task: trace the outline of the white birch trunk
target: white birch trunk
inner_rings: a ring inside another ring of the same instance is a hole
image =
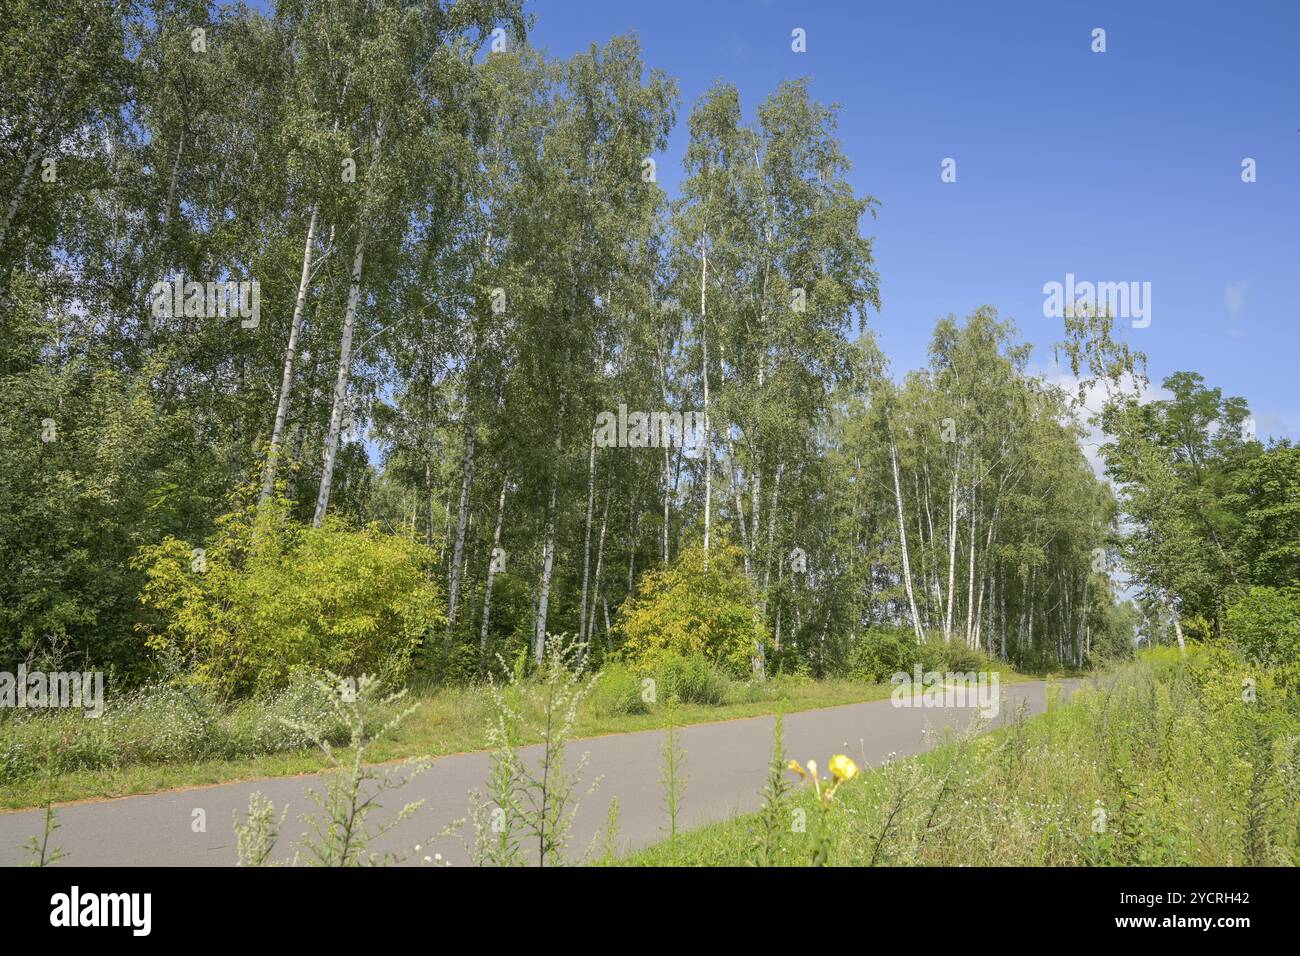
[[[465,415],[465,444],[462,465],[462,478],[452,559],[448,601],[447,632],[449,637],[456,622],[463,573],[464,547],[469,517],[469,505],[473,479],[476,431],[473,419],[467,407]]]
[[[503,479],[499,499],[494,531],[492,552],[489,556],[485,585],[484,600],[480,634],[480,660],[484,659],[486,655],[493,587],[496,574],[496,553],[500,543],[504,512],[509,479],[507,474]]]
[[[313,522],[314,527],[320,526],[328,510],[332,481],[350,370],[351,349],[359,298],[365,247],[365,230],[359,233],[356,244],[349,291],[349,296],[341,339],[339,360],[329,428],[325,443],[322,476]]]
[[[913,627],[918,643],[924,643],[924,633],[920,623],[913,589],[906,535],[904,513],[898,469],[896,444],[891,439],[890,446],[891,463],[896,502],[904,582],[912,618]]]
[[[293,312],[271,440],[260,497],[260,502],[264,502],[272,495],[277,474],[278,461],[289,405],[297,346],[310,279],[312,254],[318,219],[318,209],[312,208],[304,251],[301,274]]]
[[[23,168],[19,181],[10,199],[3,222],[0,226],[0,249],[4,248],[3,244],[25,194],[31,179],[34,174],[39,152],[38,147],[34,145]]]
[[[591,434],[589,446],[589,462],[585,534],[583,558],[583,573],[580,608],[579,643],[585,642],[587,637],[587,603],[589,588],[590,554],[594,511],[596,442],[594,428]]]
[[[587,618],[588,623],[587,644],[591,643],[592,635],[596,629],[596,607],[602,590],[603,558],[611,494],[611,489],[607,486],[600,529],[598,537],[597,556],[593,578],[592,597],[590,608]],[[585,658],[586,650],[585,646],[582,653]]]
[[[1181,626],[1178,609],[1176,601],[1170,599],[1166,596],[1164,600],[1165,605],[1170,613],[1180,653],[1186,655],[1186,649],[1184,635]]]
[[[546,642],[546,628],[554,555],[556,488],[556,479],[552,476],[542,556],[542,574],[537,609],[537,621],[534,650],[534,661],[539,665],[543,662]]]
[[[978,616],[978,610],[975,605],[975,567],[977,524],[978,515],[976,495],[975,478],[972,474],[970,494],[970,500],[971,512],[969,521],[970,535],[970,541],[968,563],[968,588],[966,634],[966,643],[968,647],[978,646],[972,643],[972,637],[977,626]]]
[[[701,246],[701,267],[700,312],[701,324],[704,432],[705,501],[704,506],[704,571],[708,570],[711,529],[712,457],[710,431],[710,401],[706,297],[708,261],[703,240]]]
[[[945,641],[951,641],[955,585],[955,566],[957,519],[956,515],[958,478],[960,466],[960,451],[958,451],[950,484],[949,501],[948,560],[948,576],[944,631]]]

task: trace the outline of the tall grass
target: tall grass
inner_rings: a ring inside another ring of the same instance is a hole
[[[226,702],[186,681],[184,676],[121,694],[108,685],[103,716],[92,720],[75,710],[22,711],[0,708],[0,807],[21,808],[86,798],[120,796],[168,788],[318,771],[330,767],[310,738],[290,725],[306,723],[331,745],[347,747],[350,734],[316,684],[319,675],[303,670],[281,691]],[[806,676],[778,674],[765,681],[734,679],[703,659],[664,660],[651,674],[640,674],[617,662],[608,662],[578,706],[573,731],[577,737],[663,728],[668,699],[680,700],[679,721],[685,724],[772,713],[779,704],[792,711],[887,698],[890,686],[847,679],[812,680]],[[494,748],[490,733],[496,708],[490,688],[482,685],[411,686],[410,699],[421,706],[389,739],[375,741],[367,755],[377,762]],[[515,703],[524,710],[519,744],[541,742],[542,706],[526,693]],[[540,683],[539,674],[515,680],[518,690]],[[1019,678],[1003,667],[1003,681]]]
[[[923,757],[886,762],[839,791],[832,865],[1296,865],[1300,858],[1300,707],[1262,672],[1219,650],[1199,649],[1184,660],[1172,650],[1153,651],[1079,692],[1070,704],[1052,702],[1044,715],[1027,721],[1020,713],[995,733],[980,735],[974,726]],[[682,864],[742,865],[753,859],[751,831],[769,829],[766,817],[746,816],[678,838],[671,857]],[[808,835],[788,829],[767,837],[763,863],[806,863]],[[630,858],[633,864],[663,864],[670,858],[662,843]],[[812,801],[802,792],[786,799],[813,815]]]
[[[148,686],[116,699],[110,698],[101,717],[90,720],[77,709],[10,712],[0,723],[0,785],[19,783],[47,773],[58,774],[178,761],[222,760],[302,750],[319,737],[334,745],[347,743],[349,729],[329,703],[314,675],[302,670],[278,693],[226,704],[196,687],[167,683]]]

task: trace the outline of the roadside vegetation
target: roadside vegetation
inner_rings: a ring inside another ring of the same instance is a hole
[[[298,668],[283,689],[228,701],[179,675],[174,680],[148,685],[121,697],[108,697],[102,718],[86,719],[77,711],[0,711],[0,809],[17,809],[82,799],[115,797],[164,789],[320,771],[330,766],[313,742],[312,733],[336,747],[347,747],[349,729],[320,685],[322,674]],[[877,659],[893,661],[894,669],[910,671],[917,661],[926,669],[977,669],[969,654],[946,654],[938,643],[910,656],[893,654],[898,643],[883,634],[870,667],[819,681],[805,675],[774,675],[763,681],[737,678],[700,655],[663,657],[655,669],[637,669],[619,660],[606,664],[577,711],[574,733],[581,737],[665,727],[668,700],[677,699],[676,723],[688,724],[772,714],[780,707],[790,712],[887,698],[891,686]],[[463,686],[413,687],[405,703],[415,709],[393,733],[370,744],[369,759],[380,762],[488,749],[493,706],[490,687],[469,683]],[[1003,666],[999,669],[1004,683],[1027,678]],[[521,686],[535,681],[534,675],[519,674]],[[538,742],[527,735],[520,742]]]
[[[980,736],[978,725],[927,754],[866,767],[824,802],[806,785],[767,800],[764,810],[680,835],[620,860],[623,865],[746,866],[750,865],[933,866],[1292,866],[1300,864],[1300,704],[1272,674],[1220,650],[1196,647],[1184,658],[1171,648],[1150,652],[1086,685],[1068,705],[1055,700],[1043,716],[1010,719],[1009,725]]]
[[[519,0],[320,0],[237,6],[206,1],[51,5],[22,0],[0,23],[0,195],[0,807],[22,807],[330,768],[352,796],[385,781],[376,764],[485,748],[497,756],[496,798],[522,841],[475,849],[483,863],[566,860],[554,765],[520,768],[519,747],[580,737],[880,699],[896,672],[1086,673],[1118,665],[1111,683],[1074,708],[886,768],[803,754],[797,792],[815,848],[775,834],[758,856],[772,862],[1280,862],[1294,852],[1294,693],[1300,674],[1300,447],[1258,437],[1249,405],[1188,370],[1168,370],[1158,389],[1113,316],[1085,299],[1066,308],[1054,369],[991,304],[934,319],[927,355],[917,368],[893,368],[874,336],[882,286],[869,229],[880,200],[857,190],[832,106],[795,78],[752,98],[722,79],[688,105],[629,33],[560,60],[528,43],[533,17]],[[102,717],[62,702],[20,703],[14,676],[21,670],[102,675]],[[669,861],[746,860],[733,826],[682,834],[671,811]],[[303,858],[345,864],[370,861],[363,845],[330,843],[340,806],[326,794],[318,841]],[[240,844],[263,860],[275,808],[253,806]],[[671,195],[661,160],[671,141],[686,147]],[[362,712],[338,682],[371,688]],[[1078,829],[1095,808],[1111,829]],[[674,808],[680,755],[665,777]],[[1104,476],[1084,451],[1091,427]],[[1258,700],[1233,702],[1249,677]]]

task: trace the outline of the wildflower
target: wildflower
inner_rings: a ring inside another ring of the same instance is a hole
[[[815,761],[809,759],[804,767],[792,759],[787,764],[788,769],[810,784],[817,801],[819,812],[816,825],[810,833],[813,865],[823,866],[828,864],[832,837],[829,815],[833,796],[839,786],[854,779],[860,772],[856,764],[844,754],[836,754],[829,760],[827,768],[832,778],[824,788]]]
[[[830,759],[829,770],[838,781],[847,782],[855,778],[859,772],[859,767],[847,756],[839,753]]]

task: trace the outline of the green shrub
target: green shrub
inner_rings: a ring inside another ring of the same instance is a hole
[[[414,661],[413,670],[416,678],[419,682],[430,685],[444,685],[449,684],[462,685],[472,683],[478,679],[483,668],[494,668],[497,662],[482,655],[477,641],[454,640],[449,642],[440,636],[426,642]]]
[[[754,615],[760,599],[744,574],[740,549],[722,543],[709,551],[708,571],[704,571],[704,553],[700,547],[686,548],[669,567],[648,571],[621,609],[617,631],[626,641],[626,650],[634,667],[645,674],[657,670],[662,659],[698,655],[738,676],[748,670],[757,643],[764,643],[764,628]]]
[[[655,673],[657,699],[661,702],[666,702],[673,697],[683,703],[718,705],[726,701],[730,681],[728,675],[704,656],[698,653],[687,656],[667,654],[660,656]]]
[[[332,518],[316,529],[290,520],[285,502],[273,500],[260,507],[254,504],[218,519],[218,530],[201,552],[175,537],[141,550],[134,561],[145,570],[147,582],[141,599],[158,617],[155,625],[146,629],[150,648],[177,653],[193,666],[194,680],[225,695],[272,690],[286,685],[294,668],[308,665],[347,675],[376,674],[392,685],[406,678],[414,651],[427,636],[438,632],[444,620],[440,595],[428,572],[434,555],[428,548],[406,538],[381,532],[376,526],[351,531]]]
[[[1227,612],[1227,632],[1232,641],[1249,658],[1264,666],[1279,668],[1278,679],[1288,684],[1300,683],[1300,590],[1286,590],[1268,587],[1253,587],[1229,605]]]
[[[961,641],[946,642],[942,637],[932,637],[923,644],[918,644],[910,630],[899,628],[879,627],[864,632],[849,651],[849,676],[853,679],[873,683],[888,683],[894,674],[901,672],[911,674],[919,663],[923,672],[977,672],[995,669],[1000,666],[981,650],[969,648]]]
[[[779,674],[765,680],[754,679],[743,681],[733,681],[729,684],[725,702],[729,704],[741,704],[782,699],[782,688],[786,686],[784,676]]]
[[[345,718],[332,703],[330,696],[320,686],[321,675],[315,670],[301,667],[294,670],[286,687],[271,695],[264,701],[246,703],[226,726],[236,725],[240,721],[247,721],[255,733],[248,746],[237,748],[240,754],[274,753],[311,747],[319,739],[336,746],[349,740],[349,729]],[[232,741],[237,739],[235,734],[227,733]]]
[[[608,664],[600,673],[592,694],[592,706],[596,713],[603,716],[626,715],[647,713],[649,707],[642,695],[642,678],[622,662],[616,661]]]
[[[874,628],[862,634],[849,651],[849,675],[852,679],[872,683],[887,683],[896,672],[911,672],[914,664],[919,658],[919,649],[911,632],[890,628]]]
[[[117,768],[122,766],[213,759],[235,759],[303,749],[319,738],[337,746],[349,741],[349,727],[317,682],[319,676],[307,668],[295,668],[284,688],[232,703],[223,703],[213,689],[175,684],[148,685],[120,698],[108,699],[102,717],[89,721],[76,712],[34,712],[11,716],[0,724],[0,785],[18,782],[42,772],[52,739],[55,743],[54,771],[59,774]]]
[[[779,698],[785,693],[808,687],[816,683],[815,678],[809,673],[807,668],[799,668],[792,671],[784,671],[771,676],[768,680],[761,682],[757,681],[749,682],[752,686],[764,692],[764,696],[768,698]]]
[[[933,636],[923,645],[919,645],[920,659],[923,671],[954,672],[977,672],[990,669],[991,660],[981,650],[970,648],[958,640],[948,642]]]

